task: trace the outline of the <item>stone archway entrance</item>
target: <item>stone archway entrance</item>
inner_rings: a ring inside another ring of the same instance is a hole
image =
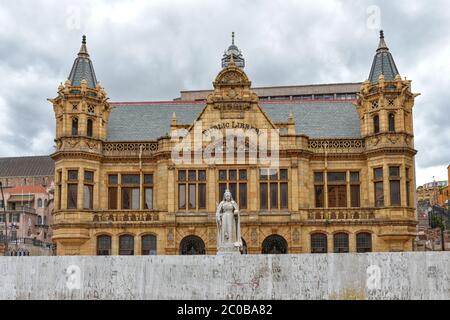
[[[205,253],[205,246],[204,242],[200,237],[192,235],[184,237],[180,243],[180,255],[204,255]]]
[[[272,235],[270,236],[269,236],[263,241],[262,246],[262,254],[287,254],[288,252],[288,247],[287,242],[282,236],[278,235]]]

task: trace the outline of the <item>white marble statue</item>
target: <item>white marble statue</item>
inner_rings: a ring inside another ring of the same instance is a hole
[[[242,246],[242,242],[240,230],[240,218],[238,205],[233,199],[230,191],[226,190],[223,195],[223,199],[217,207],[216,215],[217,225],[217,243],[218,253],[239,253]]]

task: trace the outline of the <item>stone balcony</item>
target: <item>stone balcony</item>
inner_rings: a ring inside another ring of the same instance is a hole
[[[310,220],[317,221],[317,220],[324,221],[328,220],[332,221],[339,220],[374,220],[376,217],[374,208],[333,208],[325,209],[322,208],[318,209],[309,209],[306,216],[306,220]]]

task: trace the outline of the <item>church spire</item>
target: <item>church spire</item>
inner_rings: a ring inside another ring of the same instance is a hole
[[[235,44],[235,34],[236,33],[232,32],[232,42],[231,44],[225,52],[222,59],[222,68],[226,68],[230,62],[231,57],[232,57],[237,67],[242,68],[244,68],[245,64],[245,61],[243,57],[242,53]]]
[[[95,88],[97,84],[97,80],[95,74],[92,62],[89,55],[86,44],[86,37],[84,34],[82,37],[82,42],[80,50],[77,57],[74,62],[71,71],[69,75],[68,80],[70,80],[72,86],[80,86],[82,80],[86,80],[89,88]]]
[[[379,44],[374,57],[371,69],[369,76],[369,81],[372,83],[378,83],[379,76],[383,75],[386,81],[393,81],[399,73],[393,58],[386,44],[383,30],[381,30],[380,35]]]

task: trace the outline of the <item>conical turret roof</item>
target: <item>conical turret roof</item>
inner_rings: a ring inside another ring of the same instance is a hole
[[[93,88],[97,85],[97,81],[94,70],[93,65],[86,47],[86,37],[87,36],[83,35],[82,40],[82,44],[79,52],[77,57],[74,62],[70,73],[68,78],[73,86],[80,86],[81,80],[86,80],[89,88]]]
[[[378,83],[379,76],[383,73],[385,80],[390,81],[394,80],[399,73],[395,63],[393,57],[388,48],[384,39],[384,34],[382,30],[380,32],[380,38],[378,47],[376,51],[369,76],[369,81],[373,83]]]

